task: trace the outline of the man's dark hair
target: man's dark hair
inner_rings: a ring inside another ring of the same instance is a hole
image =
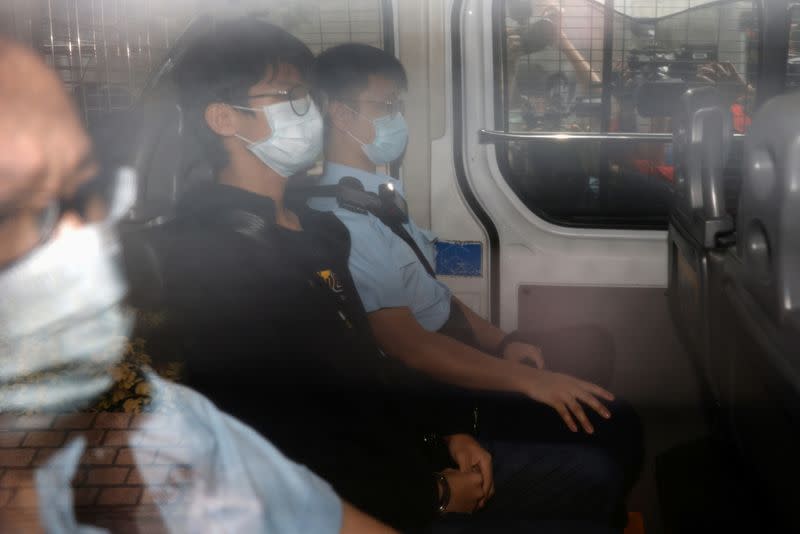
[[[228,165],[229,158],[220,138],[208,126],[205,120],[205,110],[212,103],[219,102],[234,105],[249,106],[247,95],[251,87],[261,81],[270,69],[275,74],[279,64],[293,65],[305,79],[309,79],[314,60],[312,53],[304,43],[283,29],[256,18],[240,18],[226,21],[216,21],[209,30],[194,40],[178,63],[175,76],[186,128],[196,134],[204,146],[206,155],[216,172]]]
[[[358,94],[367,87],[370,75],[380,76],[396,83],[399,89],[403,90],[407,89],[407,76],[404,68],[398,59],[384,50],[360,43],[347,43],[330,48],[318,56],[315,66],[313,76],[315,92],[319,95],[330,100],[346,100],[356,98]]]

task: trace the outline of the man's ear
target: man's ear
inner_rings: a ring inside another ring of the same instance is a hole
[[[237,134],[237,118],[235,112],[231,106],[221,103],[213,103],[207,106],[204,116],[209,128],[215,133],[223,137],[229,137]]]
[[[337,100],[330,100],[327,104],[327,115],[331,125],[338,129],[342,129],[349,130],[351,124],[355,117],[355,113],[344,104]]]

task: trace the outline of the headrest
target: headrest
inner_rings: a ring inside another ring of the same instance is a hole
[[[791,324],[800,332],[800,92],[776,97],[766,103],[755,116],[745,142],[745,173],[739,205],[737,224],[739,237],[738,252],[744,264],[745,286],[779,324]]]
[[[131,108],[104,121],[96,127],[92,133],[100,159],[104,164],[115,166],[125,165],[133,167],[139,175],[139,188],[136,205],[132,213],[133,220],[140,222],[148,221],[159,217],[169,217],[179,196],[191,183],[212,179],[212,172],[194,135],[184,129],[183,115],[179,105],[177,91],[172,79],[174,69],[197,36],[208,30],[212,22],[209,16],[198,16],[177,40],[160,66],[153,71],[139,99]]]

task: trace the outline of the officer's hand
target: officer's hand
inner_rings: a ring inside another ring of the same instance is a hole
[[[526,395],[533,399],[548,405],[557,411],[566,424],[573,432],[577,432],[578,428],[575,422],[576,417],[585,432],[592,434],[594,429],[585,413],[582,404],[588,405],[604,418],[611,418],[609,410],[597,399],[614,400],[614,395],[597,385],[564,374],[535,369],[529,369],[529,374],[525,377],[527,386],[524,391]]]
[[[506,359],[514,362],[532,366],[541,369],[545,367],[541,349],[533,345],[521,342],[513,342],[508,344],[505,348],[502,356]]]
[[[493,496],[495,491],[494,486],[492,460],[491,454],[487,451],[469,434],[454,434],[444,438],[451,456],[458,466],[461,473],[478,472],[482,475],[482,489],[484,497],[478,504],[478,508],[482,508],[489,499]]]
[[[482,476],[480,472],[472,471],[464,473],[454,469],[447,469],[441,472],[446,478],[450,488],[450,500],[447,506],[447,511],[455,513],[471,514],[478,508],[479,504],[484,498],[484,493],[482,487]]]

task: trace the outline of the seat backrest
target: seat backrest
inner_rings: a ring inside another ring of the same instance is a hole
[[[160,67],[154,71],[137,103],[128,111],[125,123],[118,126],[119,134],[108,142],[117,162],[132,166],[139,176],[138,198],[130,220],[120,227],[124,253],[123,258],[130,288],[129,303],[140,309],[158,309],[162,303],[164,279],[160,257],[168,247],[164,222],[172,219],[176,205],[183,192],[196,183],[213,180],[213,172],[203,153],[203,148],[191,131],[187,131],[177,89],[173,79],[174,69],[197,35],[209,30],[214,20],[208,16],[198,16],[177,41]]]
[[[745,143],[745,178],[742,188],[737,219],[739,239],[738,254],[743,264],[741,285],[747,289],[771,319],[780,326],[800,330],[800,94],[794,93],[776,97],[765,104],[755,117]]]
[[[675,163],[675,192],[671,217],[686,232],[707,249],[715,248],[718,236],[733,230],[734,222],[726,211],[723,173],[730,149],[732,137],[732,121],[730,111],[723,105],[721,96],[716,88],[709,86],[689,89],[681,96],[679,108],[673,116],[673,152]]]
[[[765,525],[767,531],[800,532],[800,520],[795,511],[800,492],[796,482],[800,467],[796,449],[800,439],[800,304],[800,132],[800,93],[777,97],[765,103],[755,116],[744,144],[744,174],[737,217],[737,246],[728,251],[724,260],[723,289],[719,309],[722,328],[711,344],[715,359],[726,364],[722,389],[729,428],[726,442],[734,445],[746,472],[755,476],[756,497],[764,501],[756,505],[767,507],[761,515],[776,524],[775,528]]]

